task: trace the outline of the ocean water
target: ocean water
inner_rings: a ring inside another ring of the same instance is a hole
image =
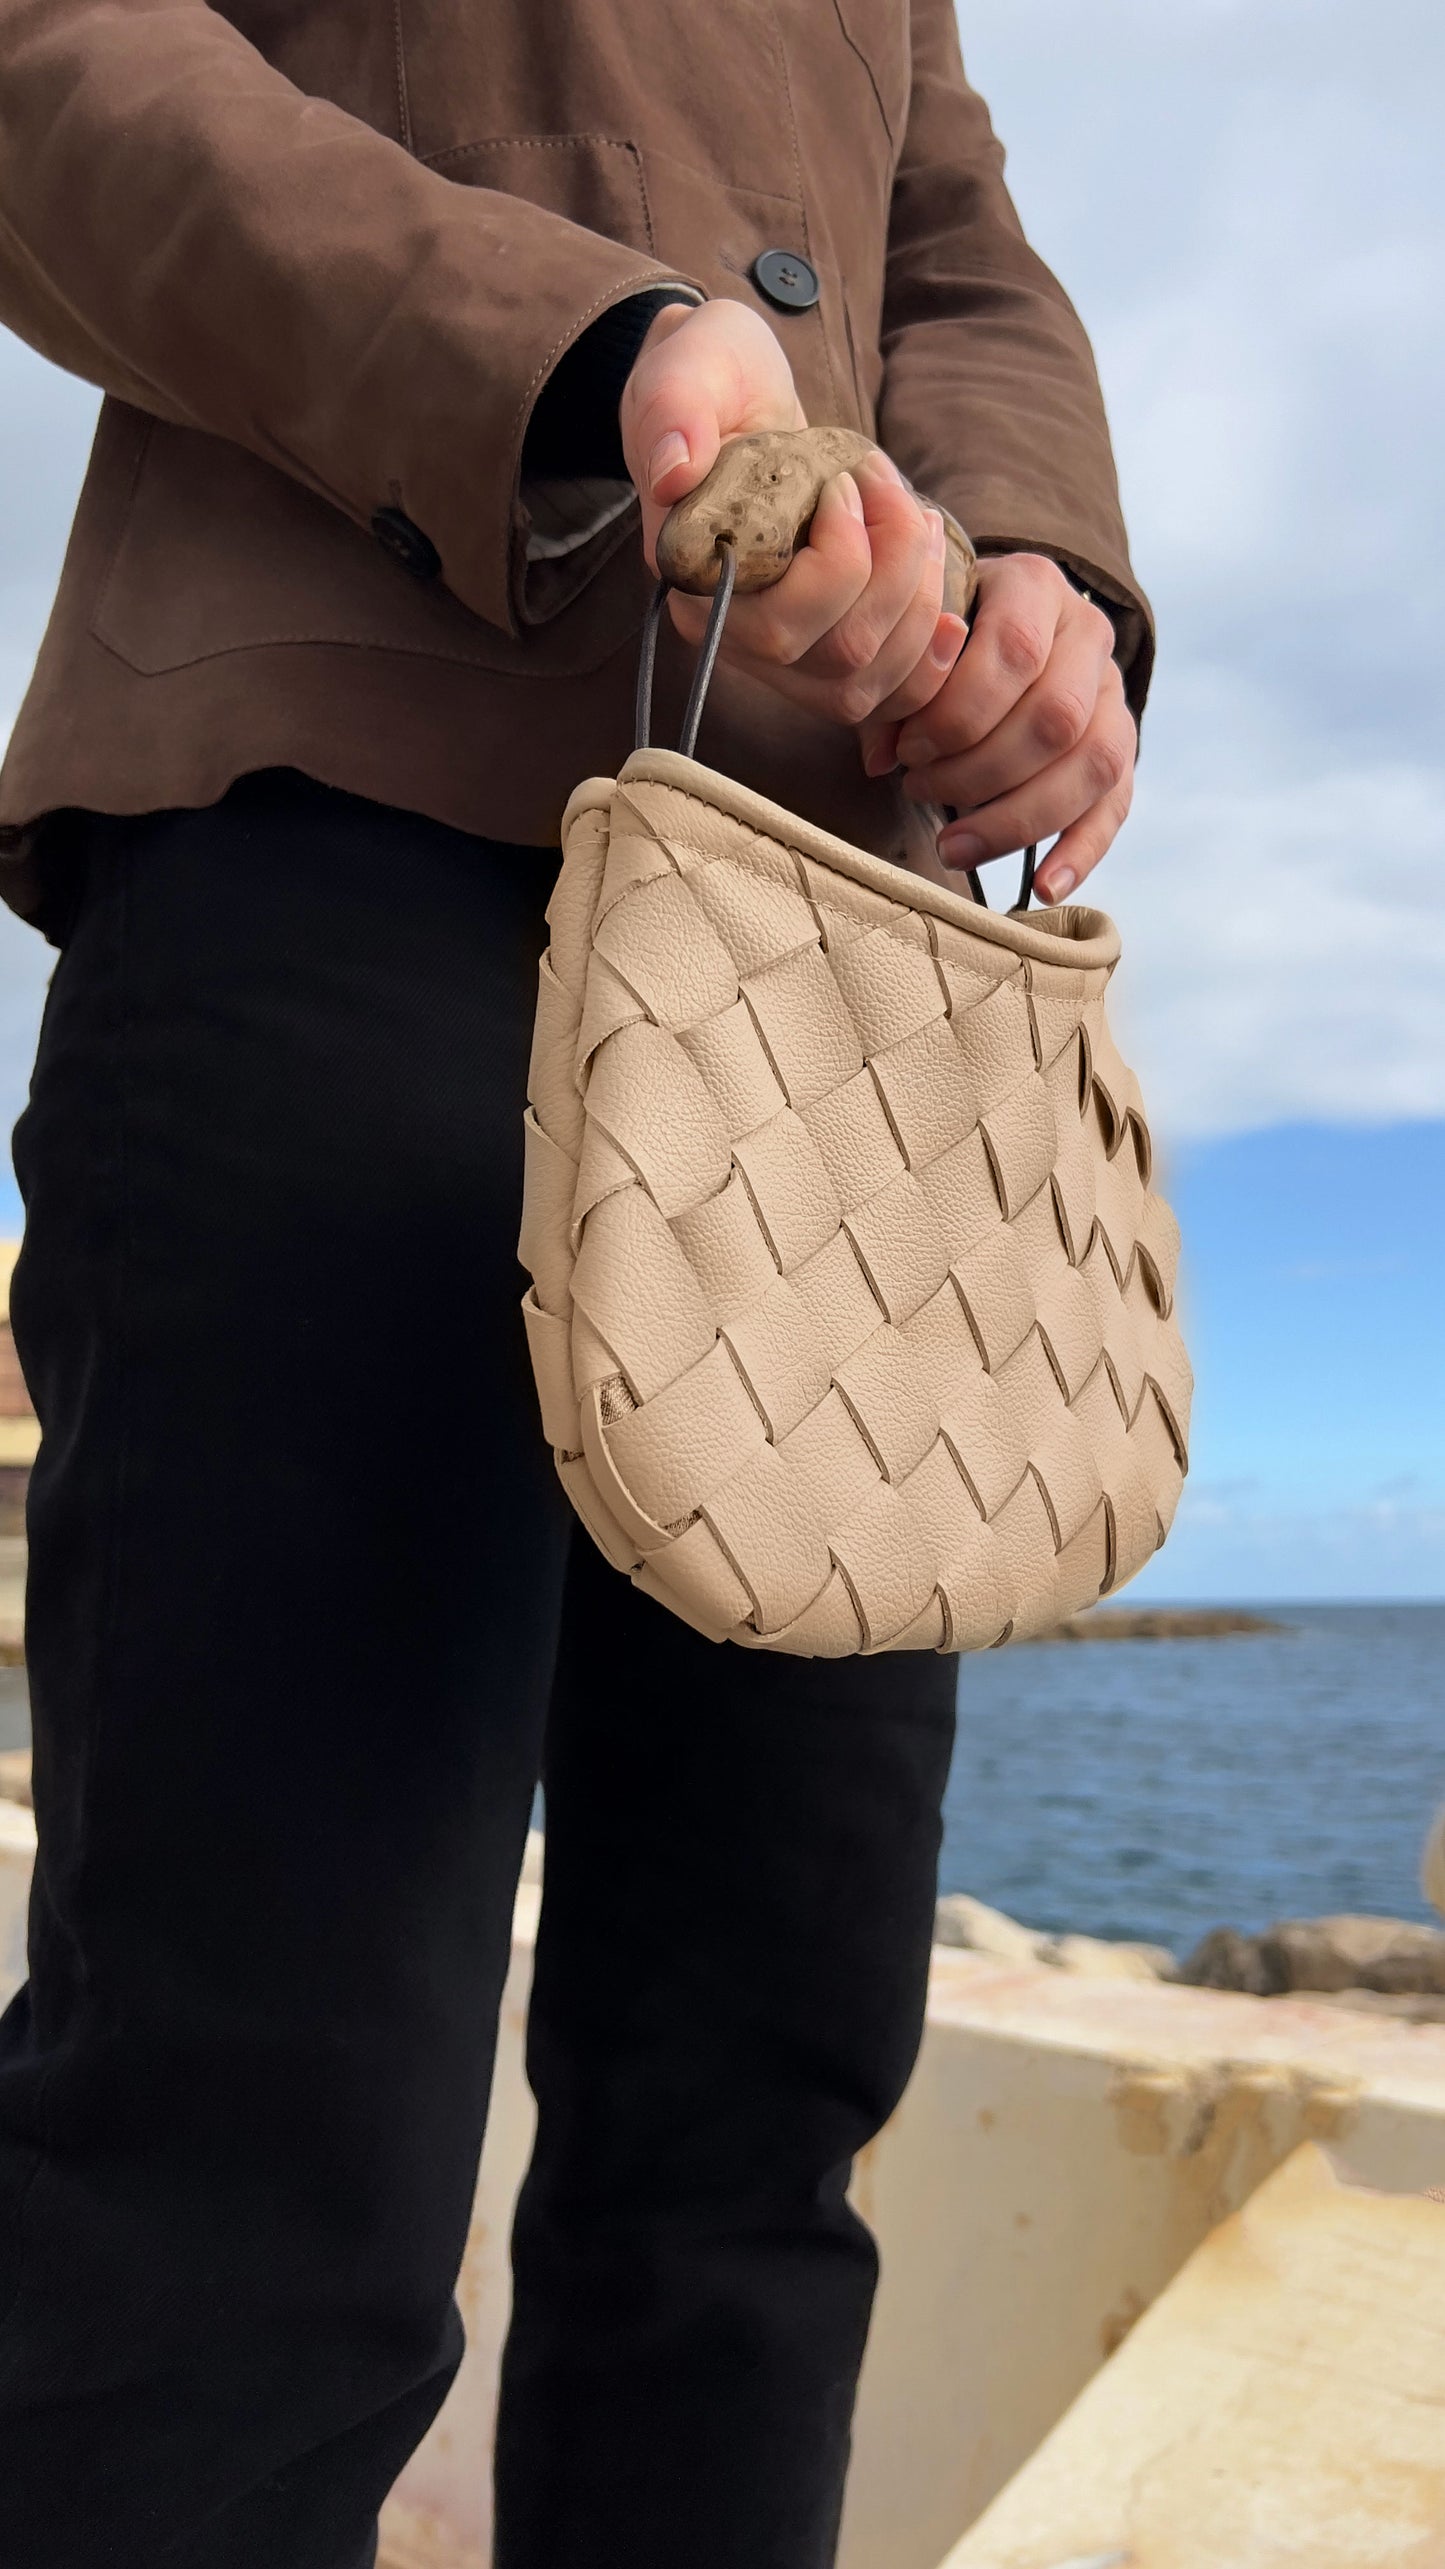
[[[1361,1910],[1430,1920],[1416,1877],[1428,1819],[1445,1796],[1445,1605],[1258,1608],[1287,1627],[1281,1633],[1187,1641],[1035,1645],[969,1657],[961,1665],[958,1743],[946,1801],[940,1889],[968,1891],[1037,1927],[1164,1943],[1181,1956],[1214,1924],[1254,1929],[1282,1916]],[[24,1672],[0,1669],[0,1746],[27,1738]]]
[[[961,1665],[958,1741],[947,1795],[941,1889],[968,1891],[1034,1926],[1159,1942],[1182,1956],[1213,1925],[1255,1930],[1276,1918],[1355,1910],[1432,1920],[1417,1883],[1420,1851],[1431,1815],[1445,1798],[1445,1605],[1259,1606],[1284,1632],[1202,1640],[1035,1645],[967,1658]]]

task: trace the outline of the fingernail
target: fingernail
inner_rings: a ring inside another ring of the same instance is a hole
[[[1040,879],[1034,887],[1047,903],[1054,904],[1064,901],[1074,889],[1078,878],[1070,867],[1064,865],[1050,871],[1046,879]]]
[[[972,868],[984,860],[989,851],[983,839],[973,832],[948,829],[941,833],[938,842],[940,855],[945,863],[964,869]]]
[[[939,511],[931,510],[927,512],[928,530],[928,553],[931,561],[943,558],[946,540],[943,518]]]
[[[850,514],[860,523],[865,521],[864,505],[856,483],[851,473],[845,472],[838,476],[838,485],[841,497]]]
[[[688,461],[690,452],[687,440],[681,432],[671,431],[660,438],[651,451],[648,461],[648,479],[650,489],[654,491],[661,479],[677,465]]]
[[[933,741],[925,735],[909,734],[907,748],[907,758],[909,766],[925,766],[931,764],[940,754]]]
[[[873,743],[866,751],[863,762],[865,774],[872,779],[891,773],[898,763],[896,755],[885,739]]]
[[[939,618],[930,646],[930,657],[937,666],[946,670],[952,667],[962,647],[967,629],[962,619],[950,613]]]

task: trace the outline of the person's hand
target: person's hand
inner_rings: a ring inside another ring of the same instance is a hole
[[[959,817],[938,835],[938,856],[952,869],[968,869],[1060,833],[1037,877],[1037,892],[1047,901],[1064,901],[1107,852],[1131,805],[1137,735],[1113,653],[1114,631],[1106,615],[1079,594],[1050,560],[1026,553],[982,560],[972,626],[949,674],[921,706],[904,691],[863,726],[861,744],[866,772],[877,776],[902,763],[905,791],[912,799],[953,806]]]
[[[944,557],[942,520],[919,505],[893,465],[881,454],[854,474],[839,474],[824,487],[805,545],[773,588],[734,599],[724,632],[723,655],[801,704],[843,724],[858,724],[886,701],[898,712],[924,703],[955,659],[963,628],[951,617],[938,652]],[[619,416],[628,468],[641,498],[646,555],[655,568],[655,538],[668,508],[703,481],[725,438],[762,429],[788,429],[807,425],[781,345],[762,317],[740,303],[721,298],[694,308],[668,306],[651,325],[623,393]],[[673,592],[668,603],[675,625],[690,642],[702,640],[709,602]]]

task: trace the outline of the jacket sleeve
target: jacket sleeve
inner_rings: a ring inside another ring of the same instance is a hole
[[[162,419],[216,433],[258,453],[369,527],[377,511],[399,512],[430,540],[449,588],[486,620],[516,633],[524,610],[526,514],[517,499],[522,444],[536,396],[559,358],[597,315],[638,291],[672,283],[677,272],[522,199],[444,179],[357,118],[300,92],[203,0],[8,0],[0,18],[0,320],[57,364]]]
[[[1065,292],[1027,243],[1003,177],[1004,158],[984,104],[964,77],[952,0],[912,0],[913,72],[909,115],[892,196],[882,324],[884,372],[879,411],[879,439],[914,483],[951,508],[982,553],[1037,550],[1058,559],[1111,612],[1131,706],[1141,712],[1153,657],[1152,615],[1131,569],[1102,394],[1089,341]]]

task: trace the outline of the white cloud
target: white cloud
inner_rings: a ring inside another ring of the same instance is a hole
[[[1354,1121],[1445,1114],[1445,748],[1440,727],[1445,516],[1437,443],[1445,393],[1445,203],[1438,144],[1445,73],[1445,22],[1422,0],[1365,13],[1351,0],[1112,0],[1085,13],[1067,0],[962,0],[965,53],[1011,147],[1010,172],[1030,233],[1064,276],[1092,327],[1111,408],[1136,559],[1159,612],[1161,651],[1133,821],[1094,887],[1126,935],[1117,1002],[1160,1126],[1183,1137],[1306,1117]]]
[[[1437,897],[1445,858],[1440,771],[1382,760],[1319,776],[1210,786],[1174,781],[1149,767],[1130,832],[1107,871],[1107,896],[1127,926],[1126,953],[1111,996],[1120,1039],[1138,1062],[1161,1131],[1183,1139],[1300,1119],[1350,1123],[1445,1115],[1445,904]]]

